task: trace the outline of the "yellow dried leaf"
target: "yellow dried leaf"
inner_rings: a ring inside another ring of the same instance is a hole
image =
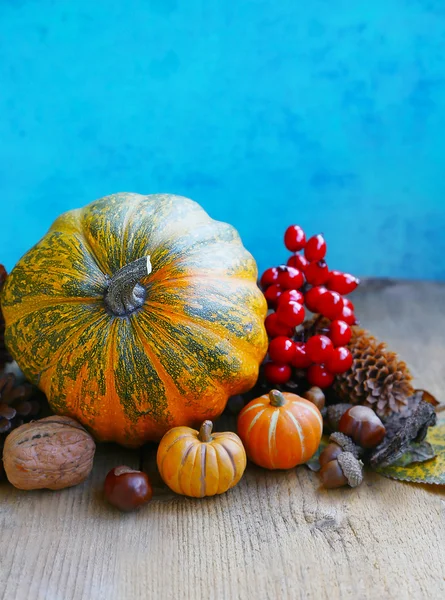
[[[441,419],[436,426],[429,428],[426,440],[430,443],[434,450],[436,457],[425,462],[417,463],[407,466],[397,466],[393,465],[376,469],[381,474],[387,477],[399,480],[412,482],[445,485],[445,419]]]

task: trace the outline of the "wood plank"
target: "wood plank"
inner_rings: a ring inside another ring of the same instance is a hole
[[[155,484],[155,500],[141,512],[122,515],[103,503],[101,489],[106,472],[117,464],[139,465],[139,454],[111,446],[100,447],[91,478],[81,486],[60,492],[21,492],[4,483],[0,487],[0,521],[2,536],[0,559],[1,597],[10,600],[78,600],[175,599],[318,599],[435,598],[445,597],[445,496],[443,486],[420,486],[397,482],[369,473],[360,489],[328,491],[320,489],[317,475],[302,467],[286,472],[267,472],[250,465],[238,487],[217,498],[195,500],[174,496],[160,481],[154,465],[155,446],[149,449],[149,470]],[[416,376],[416,383],[443,398],[445,383],[445,285],[435,283],[370,281],[354,297],[363,325],[388,342],[408,362]]]

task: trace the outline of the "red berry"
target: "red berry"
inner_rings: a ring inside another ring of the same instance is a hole
[[[349,325],[355,325],[357,322],[357,320],[354,314],[354,313],[349,306],[344,305],[342,311],[341,315],[339,317],[342,321],[346,322]],[[345,302],[348,299],[344,299]]]
[[[275,308],[277,305],[279,299],[282,294],[282,287],[277,284],[273,284],[264,291],[264,295],[267,301],[269,308]]]
[[[344,301],[344,305],[350,308],[353,313],[355,311],[355,307],[351,300],[347,298],[344,298],[343,301]]]
[[[278,281],[279,271],[277,267],[273,267],[268,269],[267,269],[263,274],[260,280],[261,287],[264,289]]]
[[[305,369],[309,367],[312,363],[311,359],[308,356],[306,352],[306,344],[302,343],[295,343],[295,351],[294,356],[292,361],[292,365],[296,368],[301,369]]]
[[[265,327],[269,337],[274,338],[280,336],[291,336],[293,333],[293,328],[283,324],[279,322],[276,313],[271,313],[266,317],[265,322]]]
[[[292,225],[287,228],[285,233],[284,240],[285,245],[288,250],[292,252],[295,252],[304,248],[306,241],[306,237],[305,233],[301,227],[297,225]]]
[[[315,363],[320,364],[324,363],[328,360],[332,353],[334,348],[331,340],[327,336],[323,335],[313,335],[306,343],[306,352],[309,358]]]
[[[304,276],[301,271],[293,267],[285,266],[281,266],[278,281],[279,285],[284,289],[299,289],[304,283]]]
[[[303,323],[305,316],[305,311],[303,305],[295,301],[291,301],[287,303],[280,303],[277,309],[276,315],[277,315],[278,322],[291,327],[295,327]]]
[[[315,261],[319,261],[325,258],[327,248],[326,243],[322,235],[318,234],[310,238],[307,243],[305,247],[304,252],[306,259],[311,262]]]
[[[334,375],[329,371],[328,371],[324,365],[313,365],[309,367],[306,375],[309,382],[312,386],[316,386],[321,388],[325,388],[331,386],[334,380]]]
[[[333,270],[329,275],[326,285],[330,290],[335,291],[343,295],[349,294],[356,289],[360,282],[360,280],[352,275],[347,273],[343,273],[339,271]]]
[[[290,380],[291,374],[291,369],[288,365],[270,362],[267,362],[264,367],[264,376],[270,383],[275,384],[283,384]]]
[[[330,325],[329,332],[329,336],[335,347],[342,346],[346,345],[351,339],[352,333],[350,326],[344,321],[340,320],[334,320]]]
[[[330,372],[335,373],[342,373],[349,370],[351,367],[353,362],[353,358],[351,353],[348,348],[341,346],[334,349],[330,357],[327,361],[326,365]]]
[[[298,254],[294,254],[288,259],[287,264],[287,265],[298,269],[303,272],[304,272],[306,267],[309,265],[309,261],[302,255]]]
[[[268,353],[270,358],[273,362],[279,363],[290,364],[295,354],[295,344],[290,338],[283,336],[279,336],[270,341]]]
[[[305,270],[305,275],[307,282],[315,286],[321,285],[325,283],[329,276],[329,271],[327,263],[323,260],[316,262],[311,262]]]
[[[320,312],[318,308],[320,299],[323,294],[327,292],[326,288],[322,286],[318,286],[312,288],[305,293],[305,305],[311,312],[315,313]]]
[[[343,298],[339,293],[328,290],[323,294],[318,303],[318,310],[322,315],[331,320],[334,320],[341,317],[344,306]]]
[[[303,293],[297,290],[287,290],[283,292],[282,292],[279,298],[279,303],[287,303],[290,301],[294,301],[299,303],[302,304],[304,303],[304,297]]]

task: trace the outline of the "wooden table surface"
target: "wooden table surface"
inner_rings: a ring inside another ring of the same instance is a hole
[[[0,597],[10,600],[41,600],[238,599],[380,599],[445,599],[445,487],[399,483],[369,472],[361,488],[330,491],[320,489],[317,475],[303,466],[286,472],[268,472],[250,465],[238,487],[219,497],[197,500],[175,496],[161,484],[154,463],[154,446],[148,449],[144,458],[146,467],[156,484],[154,501],[140,512],[122,515],[102,501],[101,488],[107,470],[119,464],[140,465],[140,454],[111,446],[99,447],[92,476],[84,484],[61,492],[42,491],[21,492],[5,482],[0,485],[0,584]],[[402,282],[369,280],[353,297],[362,323],[401,355],[412,368],[417,383],[445,401],[445,285],[436,283]]]

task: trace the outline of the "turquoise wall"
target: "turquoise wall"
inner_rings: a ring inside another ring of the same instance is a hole
[[[170,192],[186,195],[202,203],[213,217],[234,223],[262,268],[283,260],[282,233],[289,223],[300,223],[312,233],[323,231],[328,239],[330,265],[364,275],[445,279],[445,0],[374,0],[368,3],[349,0],[150,0],[92,1],[0,0],[0,159],[1,213],[0,260],[9,267],[43,235],[57,214],[115,191]]]

